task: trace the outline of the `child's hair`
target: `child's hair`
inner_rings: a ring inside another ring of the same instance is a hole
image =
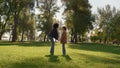
[[[54,23],[53,26],[53,28],[58,28],[59,26],[59,24],[58,23]]]
[[[65,26],[61,27],[66,31],[66,27]]]

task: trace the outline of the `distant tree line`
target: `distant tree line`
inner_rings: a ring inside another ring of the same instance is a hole
[[[96,25],[95,28],[97,26],[99,28],[94,29],[94,33],[95,32],[91,38],[91,39],[93,42],[106,43],[113,43],[120,44],[120,10],[117,10],[114,6],[113,9],[110,5],[106,5],[105,8],[98,8],[98,11],[96,15],[95,13],[95,19],[96,21],[94,22],[97,22],[92,25]]]

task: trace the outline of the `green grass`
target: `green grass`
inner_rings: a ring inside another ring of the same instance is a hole
[[[46,43],[32,42],[16,43],[12,43],[8,42],[0,41],[0,68],[120,68],[120,48],[119,46],[115,46],[100,44],[89,43],[71,44],[67,44],[66,46],[67,52],[67,56],[62,56],[61,47],[60,43],[56,43],[55,50],[55,54],[56,55],[52,56],[49,55],[50,43]]]

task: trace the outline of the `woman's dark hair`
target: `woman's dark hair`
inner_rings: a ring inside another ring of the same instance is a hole
[[[65,30],[66,30],[66,27],[65,26],[61,27]]]
[[[59,26],[59,24],[58,23],[54,23],[53,26],[53,28],[58,28]]]

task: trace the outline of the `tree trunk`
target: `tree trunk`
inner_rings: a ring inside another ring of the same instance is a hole
[[[47,34],[47,42],[49,42],[49,38]]]
[[[81,36],[79,34],[78,40],[79,38],[79,42],[81,42]]]
[[[7,23],[7,19],[5,23],[2,27],[2,31],[0,33],[0,41],[2,38],[3,33],[4,35],[6,25]]]
[[[3,30],[0,34],[0,40],[2,40],[2,35],[4,34]]]
[[[27,30],[27,41],[30,41],[30,34]]]
[[[71,39],[70,42],[73,43],[74,43],[74,37],[75,36],[71,35]]]
[[[17,38],[17,31],[18,19],[16,14],[15,13],[14,20],[14,24],[12,34],[12,42],[16,42]]]
[[[71,35],[71,39],[70,42],[73,43],[73,37]]]
[[[46,42],[46,33],[44,37],[44,42]]]
[[[74,41],[75,39],[74,43],[77,43],[78,41],[77,37],[77,33],[75,33],[74,36]]]
[[[11,40],[11,38],[12,34],[11,32],[9,39],[10,42]]]
[[[105,45],[107,43],[107,39],[105,37],[104,41]]]
[[[0,40],[2,40],[2,35],[0,35]]]
[[[102,39],[100,39],[99,41],[101,44],[102,40]]]
[[[30,41],[34,41],[35,40],[35,36],[33,31],[30,31]]]
[[[71,41],[70,39],[71,43],[74,43],[74,36],[73,29],[71,29]]]
[[[24,35],[24,31],[23,29],[22,34],[21,42],[23,42]]]
[[[85,41],[83,39],[83,35],[81,35],[81,42]]]

